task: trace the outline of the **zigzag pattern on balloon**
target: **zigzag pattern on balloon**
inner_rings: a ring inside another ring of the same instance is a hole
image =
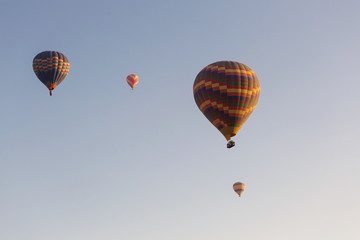
[[[52,57],[54,58],[40,59],[35,59],[33,63],[34,72],[36,73],[39,71],[44,71],[44,72],[57,69],[62,72],[66,72],[67,73],[69,72],[70,64],[69,62],[64,62],[64,60],[57,57]]]

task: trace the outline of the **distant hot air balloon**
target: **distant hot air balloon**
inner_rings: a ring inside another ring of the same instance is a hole
[[[245,189],[245,184],[240,182],[236,182],[233,186],[234,191],[239,195],[239,198],[244,191]]]
[[[61,53],[54,51],[45,51],[36,55],[33,61],[33,69],[36,75],[43,84],[48,88],[50,92],[50,96],[52,96],[52,92],[65,78],[68,75],[70,64],[66,56]]]
[[[137,75],[133,74],[131,74],[127,76],[126,80],[128,84],[129,84],[132,89],[133,90],[136,85],[137,85],[139,80]]]
[[[260,86],[256,75],[252,69],[242,63],[231,61],[220,61],[209,65],[200,71],[196,78],[193,86],[193,90],[195,101],[200,110],[206,117],[224,136],[228,141],[227,147],[230,148],[236,144],[232,141],[229,141],[231,137],[235,136],[254,110],[258,102],[260,94]]]

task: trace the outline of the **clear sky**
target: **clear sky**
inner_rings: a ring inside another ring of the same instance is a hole
[[[140,240],[240,240],[320,240],[359,239],[360,205],[360,126],[359,68],[360,56],[360,1],[279,0],[271,1],[214,1],[210,0],[188,1],[26,1],[0,0],[0,54],[0,240]],[[193,98],[192,87],[197,73],[208,64],[222,59],[243,62],[256,72],[261,86],[261,95],[257,108],[235,138],[236,147],[226,149],[226,140],[198,109]],[[32,60],[36,54],[46,50],[60,51],[67,56],[71,64],[69,75],[55,90],[52,97],[32,71]],[[243,181],[247,187],[241,199],[231,189],[235,181]],[[138,74],[140,81],[133,92],[124,79],[132,73]]]

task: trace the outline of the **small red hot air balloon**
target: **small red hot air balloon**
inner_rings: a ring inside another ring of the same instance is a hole
[[[132,89],[133,90],[136,85],[137,85],[139,81],[138,76],[134,74],[131,74],[127,76],[126,80],[129,85]]]
[[[239,198],[244,191],[245,189],[245,184],[241,182],[236,182],[237,183],[234,183],[233,187],[234,191],[239,195]]]

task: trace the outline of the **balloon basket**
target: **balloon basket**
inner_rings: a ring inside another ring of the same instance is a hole
[[[231,148],[235,146],[235,142],[231,140],[227,143],[227,148]]]

